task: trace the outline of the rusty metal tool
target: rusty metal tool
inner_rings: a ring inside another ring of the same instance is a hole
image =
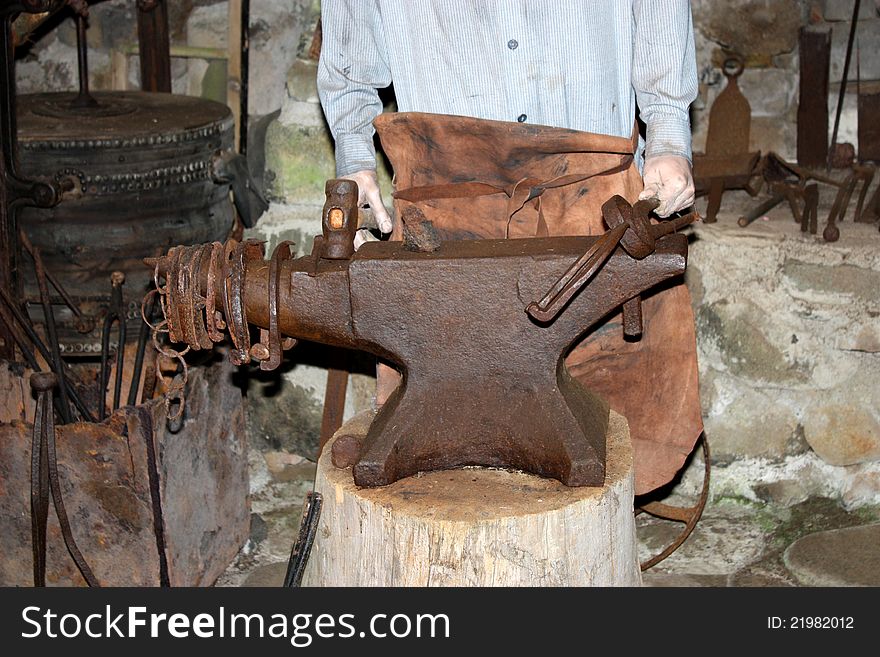
[[[21,282],[18,271],[20,245],[18,239],[18,210],[24,206],[52,207],[60,201],[62,191],[58,184],[30,179],[21,173],[18,142],[14,46],[15,41],[12,28],[12,21],[21,14],[38,14],[56,11],[62,4],[60,0],[21,0],[17,2],[7,2],[0,5],[0,287],[10,291],[15,300],[21,297]],[[0,335],[0,357],[14,358],[14,341],[11,335]]]
[[[0,287],[0,305],[5,306],[7,314],[3,314],[3,322],[8,326],[17,325],[26,335],[27,341],[16,332],[12,333],[29,363],[36,363],[36,358],[30,351],[21,346],[28,341],[33,345],[58,378],[65,377],[65,369],[58,373],[54,369],[55,365],[50,350],[43,342],[21,310],[17,307],[8,292]],[[76,391],[76,387],[68,384],[67,391],[71,400],[83,419],[89,422],[95,422],[94,417]],[[27,358],[27,353],[31,353],[31,357]]]
[[[738,219],[738,225],[742,227],[746,227],[765,214],[782,203],[785,199],[784,193],[775,193],[768,199],[745,214]]]
[[[31,253],[33,257],[35,271],[46,330],[48,345],[51,355],[51,362],[55,373],[62,373],[58,378],[58,385],[61,408],[61,417],[66,424],[72,421],[72,415],[70,409],[69,392],[66,378],[63,374],[65,365],[61,356],[57,332],[43,262],[38,249],[34,249]]]
[[[660,205],[657,199],[638,201],[632,208],[621,196],[614,196],[603,205],[603,217],[610,230],[606,233],[562,275],[541,299],[528,305],[525,311],[536,321],[551,322],[571,299],[595,274],[620,244],[632,258],[640,260],[653,253],[658,238],[675,231],[694,221],[697,215],[692,212],[674,220],[655,225],[650,225],[649,214]],[[641,323],[624,319],[625,334],[634,336],[641,333]],[[640,305],[629,306],[631,312],[640,314]]]
[[[74,107],[81,108],[92,108],[97,107],[98,103],[89,91],[88,60],[87,61],[88,47],[86,33],[86,21],[88,14],[88,5],[83,2],[74,8],[76,12],[77,48],[79,80],[79,92],[70,104]]]
[[[863,209],[868,190],[875,174],[875,167],[872,165],[864,165],[854,164],[853,169],[854,175],[856,179],[855,184],[861,183],[861,187],[856,205],[854,219],[855,222],[865,222],[863,216]]]
[[[110,333],[114,322],[118,323],[118,338],[116,350],[116,369],[112,402],[112,410],[116,410],[119,406],[123,376],[124,354],[126,338],[126,318],[123,300],[122,289],[125,279],[124,273],[116,271],[111,276],[111,297],[110,306],[105,317],[102,332],[102,346],[100,372],[98,382],[98,416],[99,422],[106,417],[106,401],[109,372],[110,344]],[[136,387],[137,383],[133,381],[132,386]]]
[[[16,342],[30,364],[36,363],[35,355],[25,347],[28,341],[33,345],[48,365],[60,379],[66,377],[66,368],[61,372],[54,371],[54,361],[50,350],[35,331],[22,311],[16,306],[9,293],[4,289],[0,287],[0,301],[8,314],[3,314],[3,322],[9,326],[17,325],[24,332],[26,339],[16,332],[12,333]],[[91,422],[95,421],[93,416],[76,391],[75,385],[66,385],[69,396],[84,420]],[[35,371],[39,371],[40,367],[31,365]]]
[[[560,237],[442,242],[432,251],[409,250],[404,242],[369,242],[348,257],[337,257],[335,231],[343,231],[349,241],[357,223],[343,219],[329,222],[328,237],[317,237],[310,255],[280,262],[281,275],[275,311],[280,334],[346,348],[364,350],[395,363],[403,373],[402,383],[378,412],[362,444],[352,473],[358,486],[381,486],[418,472],[476,465],[512,468],[557,479],[569,486],[602,485],[605,473],[605,435],[608,419],[608,404],[570,377],[562,358],[572,343],[603,317],[651,287],[685,272],[687,237],[674,233],[655,238],[654,251],[637,261],[624,248],[616,249],[551,323],[536,322],[525,310],[531,299],[541,298],[586,251],[617,243],[609,237]],[[204,300],[223,315],[221,324],[230,329],[240,357],[253,358],[241,343],[247,322],[268,330],[272,306],[269,294],[270,263],[263,260],[259,246],[232,242],[220,252],[211,244],[188,248],[220,262],[199,267],[198,277],[190,276],[193,261],[174,249],[161,258],[146,260],[166,280],[161,289],[171,340],[196,348],[198,336],[180,321],[207,291],[210,271],[224,271],[225,285],[213,285],[214,301]],[[350,180],[328,185],[328,198],[346,195]],[[623,237],[632,227],[623,223],[610,231]]]
[[[867,190],[873,179],[875,168],[869,165],[850,164],[851,171],[843,181],[786,161],[775,153],[771,152],[764,158],[763,175],[767,183],[776,194],[782,194],[789,202],[794,220],[800,224],[803,219],[799,204],[808,202],[804,192],[811,181],[834,187],[837,191],[822,237],[827,241],[836,241],[839,237],[839,229],[836,225],[844,219],[853,194],[858,186],[861,185],[855,212],[855,219],[859,222],[863,217],[863,211]]]
[[[741,58],[735,56],[725,59],[722,69],[728,83],[715,100],[710,113],[706,145],[706,154],[713,157],[734,157],[749,152],[749,145],[751,114],[750,104],[738,87],[738,79],[744,70],[744,63]]]
[[[708,442],[704,433],[701,437],[701,443],[704,465],[704,476],[700,496],[694,505],[690,507],[679,507],[656,501],[640,504],[636,501],[636,514],[645,513],[660,519],[683,523],[685,526],[675,539],[659,553],[642,562],[640,566],[641,571],[647,570],[664,560],[683,544],[693,531],[701,516],[709,497],[709,491],[711,463]]]
[[[817,234],[818,218],[818,207],[819,195],[818,186],[815,182],[805,186],[803,194],[804,200],[804,209],[802,214],[801,227],[801,232],[808,232],[813,235]]]
[[[73,313],[78,318],[83,315],[77,303],[68,293],[66,289],[52,273],[51,271],[44,266],[43,272],[47,280],[55,289],[66,305]],[[20,229],[19,234],[20,243],[24,250],[30,255],[32,259],[36,259],[35,252],[35,248],[28,237],[25,231]],[[62,183],[62,188],[66,187]]]
[[[155,297],[151,296],[144,305],[143,312],[143,320],[139,327],[138,339],[135,356],[135,362],[131,379],[127,401],[127,405],[132,406],[137,404],[140,385],[141,374],[143,370],[143,365],[146,353],[146,346],[150,336],[151,328],[150,330],[151,323],[154,317],[155,305]]]
[[[737,80],[744,70],[744,62],[739,56],[731,56],[723,63],[723,72],[727,79],[727,85],[715,100],[710,111],[705,154],[695,153],[693,159],[695,187],[698,195],[708,194],[708,205],[704,223],[715,223],[724,191],[728,189],[743,189],[753,196],[760,190],[760,151],[749,152],[751,113],[749,102],[739,89]]]
[[[321,494],[310,490],[306,496],[300,521],[298,536],[292,548],[283,584],[284,587],[300,587],[304,572],[315,538],[323,504],[323,499]]]
[[[65,544],[72,559],[89,586],[96,587],[100,585],[76,543],[62,497],[57,460],[53,414],[52,391],[58,384],[58,377],[53,373],[34,373],[30,379],[30,385],[37,395],[37,402],[33,433],[31,482],[32,526],[34,561],[34,586],[45,586],[46,548],[46,527],[50,492]]]

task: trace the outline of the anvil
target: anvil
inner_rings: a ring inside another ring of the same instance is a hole
[[[515,469],[557,479],[570,487],[603,485],[608,404],[569,375],[563,358],[578,338],[616,309],[657,284],[685,272],[688,240],[681,233],[659,237],[651,253],[637,260],[614,241],[604,261],[560,313],[548,321],[535,320],[525,309],[547,292],[585,252],[598,246],[602,237],[555,237],[527,239],[440,241],[421,251],[406,242],[366,242],[356,253],[349,247],[358,212],[348,189],[328,188],[323,237],[316,237],[312,254],[289,260],[289,245],[283,243],[267,263],[258,244],[251,242],[178,247],[154,263],[165,278],[166,308],[172,340],[185,341],[195,348],[208,348],[225,324],[233,337],[235,362],[257,359],[278,365],[281,335],[370,352],[399,366],[402,383],[377,413],[352,468],[357,486],[380,486],[417,473],[473,465]],[[248,323],[261,328],[260,343],[250,345]]]

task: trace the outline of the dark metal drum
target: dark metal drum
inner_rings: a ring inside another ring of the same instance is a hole
[[[20,208],[19,223],[33,243],[42,253],[47,269],[59,279],[81,307],[84,317],[77,320],[61,303],[55,306],[63,353],[85,353],[100,352],[100,330],[110,297],[110,274],[116,270],[126,273],[125,294],[130,319],[139,321],[139,304],[152,274],[143,263],[144,254],[160,255],[178,243],[192,244],[226,239],[234,223],[229,183],[217,183],[214,174],[215,155],[233,148],[234,121],[226,105],[193,97],[158,93],[132,92],[94,92],[97,106],[76,107],[74,93],[50,93],[19,96],[18,101],[18,136],[22,172],[32,179],[70,180],[73,188],[59,205],[50,209]],[[35,281],[26,256],[20,265],[28,301],[39,299]],[[32,315],[39,312],[32,303]]]

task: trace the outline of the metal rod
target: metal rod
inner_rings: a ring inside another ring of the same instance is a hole
[[[770,210],[781,204],[785,197],[781,194],[774,194],[773,196],[756,207],[738,219],[738,226],[745,227],[747,226]]]
[[[109,374],[110,334],[113,322],[118,322],[118,340],[116,352],[116,372],[114,384],[114,391],[111,410],[117,410],[121,394],[122,370],[124,359],[125,337],[126,332],[124,310],[122,302],[122,286],[125,278],[123,273],[117,271],[111,274],[111,298],[110,305],[104,320],[102,332],[102,345],[99,384],[98,420],[103,420],[106,415],[106,397]]]
[[[8,184],[15,174],[17,140],[16,99],[15,91],[14,52],[11,31],[12,16],[8,13],[3,13],[0,22],[0,148],[2,160],[0,164],[0,289],[10,290],[17,297],[20,293],[20,281],[18,275],[18,255],[19,249],[16,210],[11,204],[15,196]],[[5,344],[0,350],[0,355],[7,357],[14,357],[11,344]],[[4,342],[9,343],[8,336],[3,335]]]
[[[241,0],[241,68],[240,77],[241,81],[240,96],[239,139],[239,153],[245,156],[247,149],[248,116],[249,54],[249,28],[250,0]]]
[[[6,289],[0,288],[0,297],[15,320],[24,331],[28,338],[49,366],[53,368],[53,360],[50,351],[37,334],[23,313],[15,304]],[[68,391],[71,399],[83,418],[89,422],[94,422],[95,418],[85,405],[73,386],[69,386]],[[60,377],[66,378],[64,372],[54,372]]]
[[[848,73],[856,31],[860,6],[860,0],[855,0],[843,70],[841,83],[832,134],[831,144],[829,150],[827,164],[827,169],[831,169],[831,163],[837,140],[839,125],[847,84]]]
[[[38,249],[34,248],[32,254],[39,291],[40,301],[43,311],[48,340],[52,358],[53,368],[59,376],[58,387],[61,404],[61,416],[65,423],[70,423],[72,418],[66,377],[63,376],[64,364],[60,352],[58,337],[43,264],[41,255]]]
[[[45,275],[50,284],[55,288],[59,295],[67,306],[74,314],[78,319],[82,315],[81,311],[76,303],[60,282],[49,270],[45,270]],[[34,248],[23,228],[19,228],[19,239],[21,244],[28,253],[33,259],[33,254]]]
[[[300,587],[304,572],[317,531],[318,522],[320,518],[323,502],[322,494],[310,490],[306,496],[296,541],[292,547],[282,587]]]
[[[142,321],[139,330],[137,347],[135,357],[135,362],[127,401],[127,405],[132,406],[137,403],[137,395],[140,385],[140,380],[146,351],[146,347],[150,334],[150,327],[147,321]],[[152,322],[155,306],[155,296],[153,296],[144,309],[147,320]]]
[[[79,92],[76,98],[72,101],[71,106],[80,108],[87,107],[95,107],[99,104],[91,95],[89,90],[88,69],[87,53],[88,49],[86,29],[86,17],[82,14],[76,14],[77,40],[78,65],[79,77]]]

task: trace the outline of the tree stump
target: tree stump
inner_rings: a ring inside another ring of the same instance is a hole
[[[364,436],[374,414],[360,413],[340,428],[326,446],[317,466],[316,491],[323,495],[323,508],[312,552],[302,582],[306,586],[641,586],[633,508],[634,479],[632,450],[626,419],[612,411],[607,436],[607,473],[604,487],[569,488],[554,480],[516,472],[476,467],[419,474],[380,488],[358,488],[353,481],[351,467],[340,469],[331,464],[332,443],[341,436]]]

